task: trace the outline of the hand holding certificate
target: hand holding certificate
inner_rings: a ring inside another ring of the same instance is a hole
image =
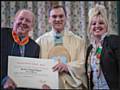
[[[47,85],[52,89],[58,89],[58,72],[53,72],[52,67],[56,64],[50,61],[52,60],[45,59],[29,58],[25,57],[21,57],[9,56],[8,59],[8,76],[16,83],[17,87],[31,88],[42,89],[42,85],[46,84]]]

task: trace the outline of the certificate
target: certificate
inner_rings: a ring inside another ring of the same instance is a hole
[[[51,59],[42,59],[34,58],[22,57],[12,56],[8,56],[8,76],[15,82],[17,87],[29,88],[33,88],[40,89],[42,88],[42,85],[46,84],[52,89],[58,89],[59,85],[58,77],[58,73],[57,71],[53,72],[52,67],[56,64],[52,62],[51,63]]]

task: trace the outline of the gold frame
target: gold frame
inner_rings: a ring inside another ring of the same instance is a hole
[[[66,56],[68,61],[66,62],[71,62],[71,58],[69,53],[67,49],[63,46],[61,45],[59,45],[54,47],[49,51],[48,56],[48,58],[55,56],[59,57],[59,56],[63,55]]]

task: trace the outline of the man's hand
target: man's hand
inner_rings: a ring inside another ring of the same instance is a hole
[[[60,73],[64,72],[68,73],[69,72],[68,69],[67,65],[62,63],[59,63],[53,67],[53,71],[57,71],[56,70]]]
[[[42,89],[46,90],[51,89],[50,86],[47,85],[47,84],[43,84],[45,85],[42,85]]]
[[[12,90],[16,88],[16,86],[12,79],[8,78],[3,86],[4,89],[8,89]]]

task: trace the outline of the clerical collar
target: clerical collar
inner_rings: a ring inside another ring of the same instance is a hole
[[[62,36],[64,35],[64,30],[60,32],[58,32],[52,29],[53,35],[56,36],[56,35],[59,36],[59,35]]]

